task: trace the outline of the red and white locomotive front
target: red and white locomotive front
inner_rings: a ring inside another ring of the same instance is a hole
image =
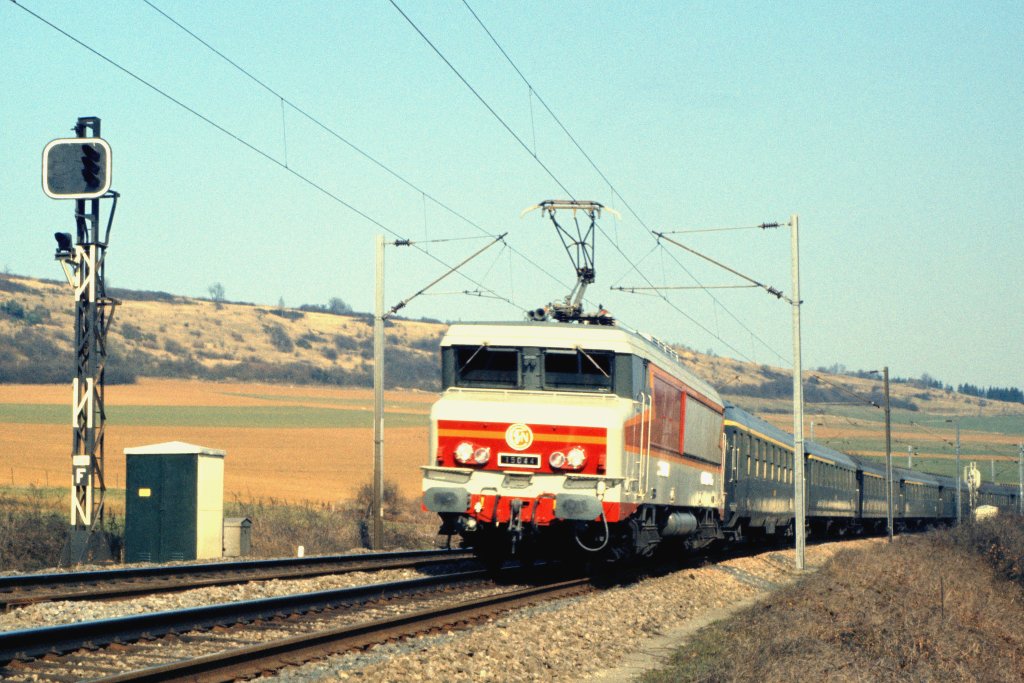
[[[431,410],[430,461],[423,469],[424,507],[442,517],[442,533],[461,534],[466,544],[492,556],[528,548],[547,555],[569,547],[620,554],[635,552],[643,526],[629,523],[644,504],[690,505],[699,503],[685,488],[702,489],[700,473],[679,470],[673,474],[661,458],[652,458],[652,442],[657,441],[653,387],[657,347],[638,335],[616,327],[534,323],[452,325],[441,344],[444,393]],[[717,466],[706,462],[703,488],[720,490],[720,457]],[[676,439],[681,442],[683,416],[677,404],[674,420]],[[661,494],[657,493],[659,474],[665,481]],[[659,365],[670,364],[667,354]]]

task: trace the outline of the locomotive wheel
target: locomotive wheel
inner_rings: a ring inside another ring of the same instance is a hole
[[[497,530],[481,531],[477,532],[473,541],[473,552],[489,572],[496,573],[501,569],[504,563],[510,557],[507,535]]]

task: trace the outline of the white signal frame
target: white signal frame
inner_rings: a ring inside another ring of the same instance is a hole
[[[45,194],[54,199],[74,199],[79,200],[99,198],[108,192],[111,186],[112,170],[112,151],[108,141],[98,137],[76,137],[74,138],[63,138],[50,141],[44,148],[42,156],[42,187]],[[106,156],[106,168],[105,181],[102,187],[98,190],[86,193],[68,194],[54,194],[50,192],[46,181],[48,170],[48,155],[51,149],[57,145],[70,144],[97,144],[105,150]]]

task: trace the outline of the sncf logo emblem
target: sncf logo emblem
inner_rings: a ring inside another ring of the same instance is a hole
[[[528,448],[532,445],[534,436],[532,430],[528,425],[521,423],[516,423],[509,426],[506,431],[505,436],[506,443],[513,449],[517,451],[521,451]]]

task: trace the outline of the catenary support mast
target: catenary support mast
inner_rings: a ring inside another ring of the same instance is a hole
[[[104,528],[105,494],[104,462],[106,417],[104,392],[107,355],[107,334],[118,302],[107,295],[105,285],[105,255],[118,194],[109,190],[103,197],[114,200],[106,229],[101,235],[100,198],[75,199],[76,240],[73,248],[59,240],[56,257],[61,263],[75,294],[75,376],[72,381],[72,473],[69,535],[61,554],[61,565],[77,563],[86,559],[97,560],[109,559],[110,549]],[[96,117],[81,117],[73,128],[78,139],[100,138],[100,119]]]
[[[793,322],[793,418],[794,440],[794,506],[796,546],[795,565],[797,570],[804,570],[806,524],[805,467],[803,427],[803,406],[801,340],[800,317],[799,260],[799,215],[793,214],[790,221],[793,294],[791,298]]]

